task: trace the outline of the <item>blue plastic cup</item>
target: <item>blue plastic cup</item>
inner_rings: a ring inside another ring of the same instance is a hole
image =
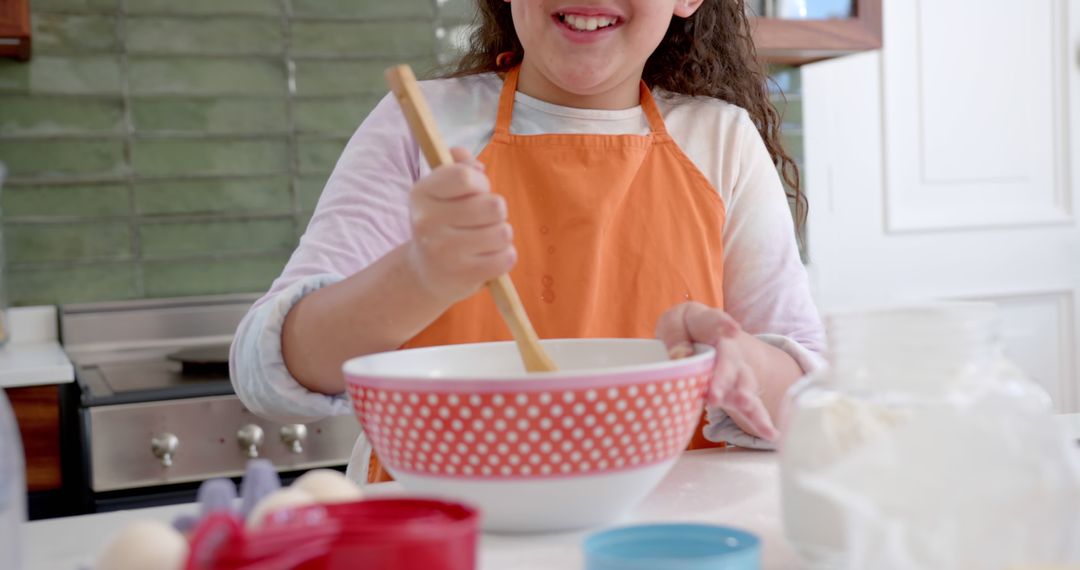
[[[593,534],[585,540],[586,570],[760,570],[760,540],[754,535],[740,530],[718,526],[694,524],[659,524],[618,528]]]

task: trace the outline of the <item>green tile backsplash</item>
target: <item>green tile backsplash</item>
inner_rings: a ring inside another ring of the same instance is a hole
[[[143,295],[155,297],[212,294],[239,292],[255,292],[265,289],[280,272],[288,258],[288,253],[275,253],[261,256],[243,255],[235,258],[146,261],[142,266]]]
[[[8,252],[8,259],[10,263],[51,261],[76,261],[86,258],[130,258],[132,254],[131,226],[125,222],[79,222],[60,224],[23,224],[7,223],[4,229]]]
[[[134,128],[137,132],[151,134],[201,134],[289,133],[288,106],[285,96],[278,98],[231,97],[213,97],[203,98],[175,97],[133,98],[130,103]]]
[[[118,20],[114,15],[89,15],[43,14],[34,14],[32,19],[33,49],[36,54],[77,54],[86,50],[104,50],[111,51],[117,49],[119,44],[116,32]]]
[[[282,97],[288,94],[288,76],[285,63],[273,58],[246,58],[212,59],[202,56],[157,57],[148,55],[132,55],[128,60],[128,80],[131,96],[158,95],[185,95],[194,96],[217,95],[269,95]]]
[[[157,139],[143,138],[135,140],[132,161],[135,174],[141,177],[210,176],[253,176],[269,173],[288,173],[290,166],[288,145],[284,136],[268,139],[248,140],[192,138],[188,139]]]
[[[375,106],[383,95],[379,94],[355,95],[338,97],[332,96],[312,98],[301,98],[294,101],[293,108],[295,127],[299,133],[311,133],[351,135],[364,118]]]
[[[127,12],[131,14],[168,14],[213,15],[230,14],[256,16],[280,16],[283,10],[282,1],[277,0],[122,0]]]
[[[37,94],[47,95],[58,94],[86,95],[93,94],[121,95],[121,58],[113,54],[72,56],[37,55],[28,64],[9,60],[0,60],[0,93]]]
[[[25,95],[0,95],[0,131],[6,135],[75,135],[98,134],[121,134],[124,130],[124,105],[122,98],[79,98],[76,106],[72,98],[63,96]]]
[[[92,185],[88,184],[78,184],[58,186],[16,186],[3,189],[2,204],[3,214],[6,220],[18,220],[42,218],[46,219],[121,217],[129,216],[132,212],[128,198],[130,194],[127,186],[113,183]]]
[[[8,175],[13,179],[78,179],[88,177],[118,177],[123,175],[125,170],[124,145],[123,140],[118,138],[100,139],[16,139],[0,139],[0,159],[6,164]]]
[[[140,287],[136,262],[111,263],[102,261],[93,261],[84,263],[44,264],[14,264],[7,276],[8,294],[13,302],[26,305],[47,304],[62,302],[84,302],[138,298],[146,294]]]
[[[126,47],[129,54],[201,54],[254,55],[282,55],[284,46],[282,25],[279,20],[268,18],[222,17],[213,19],[182,17],[128,17],[125,22],[127,38]]]
[[[186,214],[191,215],[213,215],[274,214],[286,216],[292,212],[290,182],[288,175],[273,177],[259,177],[235,179],[170,180],[137,182],[134,189],[136,210],[139,214],[153,216]]]
[[[230,221],[168,222],[143,224],[140,228],[139,235],[143,255],[150,257],[161,257],[198,254],[207,252],[222,253],[236,252],[283,251],[293,248],[295,239],[292,219],[286,218],[265,220],[250,219]]]
[[[9,178],[0,192],[10,301],[18,305],[254,291],[263,290],[280,271],[312,214],[326,180],[351,134],[386,92],[383,71],[393,63],[409,62],[421,75],[448,61],[471,16],[472,0],[31,0],[36,55],[28,64],[0,59],[0,162],[6,163]],[[785,118],[794,128],[801,119],[799,100],[791,98]]]
[[[374,22],[321,22],[299,21],[292,26],[292,53],[298,57],[354,54],[359,56],[414,57],[426,57],[433,53],[435,43],[431,21]]]
[[[290,0],[290,6],[293,14],[302,17],[376,19],[426,19],[430,21],[436,17],[438,4],[443,4],[445,0],[314,0]]]

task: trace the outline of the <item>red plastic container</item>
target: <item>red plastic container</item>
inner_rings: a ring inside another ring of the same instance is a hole
[[[377,568],[381,570],[472,570],[476,567],[480,517],[475,509],[462,505],[431,500],[407,499],[371,499],[356,502],[327,505],[315,505],[272,513],[258,530],[247,532],[241,520],[229,514],[215,514],[202,521],[192,533],[190,555],[184,570],[352,570],[358,568]]]

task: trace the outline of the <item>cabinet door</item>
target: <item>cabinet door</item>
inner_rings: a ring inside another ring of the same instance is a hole
[[[0,0],[0,57],[13,57],[23,60],[29,59],[30,53],[30,24],[28,0]]]
[[[974,299],[998,302],[1002,307],[1004,341],[1010,356],[1048,389],[1061,411],[1080,411],[1077,358],[1080,348],[1078,305],[1080,290],[1080,234],[1075,210],[1080,182],[1080,75],[1075,57],[1080,46],[1080,2],[1073,0],[887,0],[884,5],[884,50],[805,67],[803,75],[807,188],[811,203],[808,238],[811,273],[821,308],[928,299]]]
[[[62,485],[60,444],[59,389],[56,385],[6,389],[6,394],[12,406],[21,436],[25,459],[26,475],[25,479],[29,491],[33,492],[59,489]]]

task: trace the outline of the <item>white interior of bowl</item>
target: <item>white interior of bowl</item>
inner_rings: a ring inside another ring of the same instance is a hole
[[[514,342],[498,342],[425,348],[382,353],[355,358],[345,363],[344,370],[347,375],[389,378],[438,378],[468,380],[504,379],[527,375]],[[561,339],[540,341],[559,369],[557,372],[528,374],[529,379],[566,376],[582,376],[663,370],[676,365],[694,364],[712,358],[713,349],[705,345],[696,346],[696,355],[676,361],[671,361],[662,342],[648,339]]]

